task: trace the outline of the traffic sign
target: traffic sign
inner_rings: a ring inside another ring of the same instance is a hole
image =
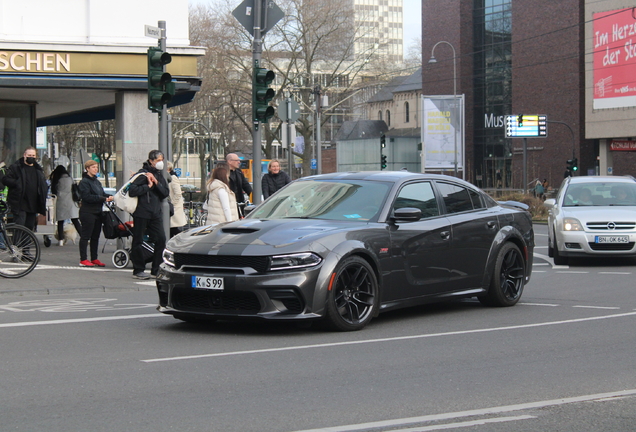
[[[506,115],[506,138],[530,138],[539,137],[543,138],[547,137],[547,125],[548,121],[546,115],[527,115],[522,114],[518,115]]]
[[[263,0],[244,0],[237,8],[233,10],[232,14],[247,31],[254,37],[254,1],[263,1]],[[284,17],[284,12],[271,0],[264,0],[264,9],[262,15],[263,15],[264,25],[261,26],[261,36],[264,36],[266,32],[274,26],[278,21]]]
[[[174,168],[175,175],[176,174],[179,178],[182,174],[182,169],[180,168]]]
[[[298,103],[294,99],[290,99],[291,111],[290,109],[289,116],[287,110],[288,106],[287,99],[283,100],[278,106],[277,112],[278,116],[281,120],[286,121],[288,118],[293,122],[297,121],[300,116],[300,107]]]

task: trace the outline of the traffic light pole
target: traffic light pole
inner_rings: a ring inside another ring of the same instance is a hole
[[[168,160],[172,158],[168,151],[168,112],[167,105],[163,103],[159,119],[159,149],[164,155],[164,159]],[[170,239],[170,216],[168,199],[164,199],[162,202],[162,220],[166,239]],[[160,29],[161,35],[159,41],[159,47],[161,51],[166,52],[166,21],[158,21],[158,26]],[[162,171],[162,175],[167,182],[169,174],[167,168],[167,163],[164,163],[164,167]],[[163,64],[163,71],[166,72],[166,66]]]
[[[261,167],[262,153],[261,149],[262,133],[257,119],[253,119],[253,155],[252,171],[253,201],[255,205],[261,203]],[[262,32],[261,23],[264,22],[262,18],[263,8],[263,3],[268,0],[254,0],[254,18],[253,61],[253,66],[254,70],[260,67],[260,63],[262,52]]]

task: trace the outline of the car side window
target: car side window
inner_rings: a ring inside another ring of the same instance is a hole
[[[446,207],[447,213],[456,213],[473,210],[473,203],[468,189],[457,185],[441,182],[437,182],[437,186],[442,196]]]
[[[474,209],[481,209],[486,207],[483,202],[479,193],[471,189],[468,189],[468,190],[473,206]]]
[[[426,218],[439,215],[440,214],[436,198],[432,186],[430,182],[421,182],[419,183],[413,183],[405,185],[398,194],[394,205],[394,209],[407,208],[407,207],[420,209],[422,213],[422,218]]]

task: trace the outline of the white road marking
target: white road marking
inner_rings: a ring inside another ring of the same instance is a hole
[[[389,430],[385,432],[424,432],[460,428],[495,423],[499,423],[522,420],[537,418],[536,416],[526,415],[522,415],[520,416],[502,417],[469,421],[465,422],[460,422],[412,428]]]
[[[629,272],[598,272],[598,274],[618,275],[630,275],[633,273]]]
[[[476,416],[491,415],[531,409],[538,409],[575,403],[595,401],[603,401],[609,398],[619,398],[636,395],[636,389],[632,389],[621,391],[586,395],[581,396],[525,403],[519,404],[478,409],[406,418],[373,422],[316,429],[294,431],[297,432],[349,432],[362,431],[370,429],[403,426],[420,423],[438,421]]]
[[[34,270],[76,270],[96,272],[129,272],[132,270],[110,268],[94,267],[67,266],[45,265],[38,264]]]
[[[574,305],[573,308],[585,308],[594,309],[613,310],[617,310],[621,308],[619,307],[608,307],[594,306],[578,305]]]
[[[466,330],[439,333],[414,335],[352,341],[286,347],[216,353],[160,358],[140,360],[145,363],[165,362],[170,361],[232,356],[254,354],[324,348],[386,342],[422,339],[435,337],[460,335],[520,329],[557,325],[626,317],[636,315],[636,312],[628,312],[626,313],[583,318],[512,326]]]
[[[588,274],[591,272],[587,271],[558,271],[555,273],[562,274]]]
[[[551,264],[549,263],[533,263],[533,267],[536,266],[548,266]]]
[[[521,302],[517,304],[519,305],[523,305],[538,306],[543,306],[554,307],[561,306],[558,304],[550,304],[532,303]]]
[[[93,318],[86,318],[70,319],[58,320],[38,321],[26,322],[6,323],[0,324],[0,328],[15,327],[23,327],[30,326],[47,325],[68,324],[89,322],[110,321],[132,319],[168,317],[168,315],[157,313],[151,314],[128,315]]]

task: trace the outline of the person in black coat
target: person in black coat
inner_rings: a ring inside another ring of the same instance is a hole
[[[21,158],[11,165],[3,178],[3,182],[8,188],[7,202],[9,205],[13,214],[13,222],[17,224],[22,225],[31,230],[35,231],[37,220],[37,214],[46,215],[46,201],[48,188],[42,167],[36,162],[37,154],[36,149],[32,147],[28,147]]]
[[[262,190],[263,198],[266,199],[280,189],[291,182],[290,177],[285,172],[281,170],[279,161],[273,158],[268,165],[268,173],[262,177]]]
[[[235,153],[231,153],[226,156],[226,160],[230,168],[230,189],[234,192],[237,204],[244,203],[245,201],[245,195],[248,195],[252,193],[252,187],[244,175],[240,168],[241,161]],[[241,210],[238,214],[242,214]]]
[[[79,217],[81,225],[81,233],[79,247],[80,257],[80,261],[79,265],[83,267],[103,267],[106,265],[98,260],[98,248],[102,225],[102,208],[104,203],[113,201],[113,197],[105,193],[97,175],[99,171],[99,164],[95,161],[91,159],[84,163],[85,171],[78,186],[81,199],[81,205],[79,211]],[[90,241],[90,252],[91,260],[88,261],[87,248]]]
[[[152,150],[139,173],[145,174],[137,177],[129,187],[129,197],[138,197],[138,203],[136,209],[132,214],[134,223],[132,231],[133,235],[130,257],[133,264],[133,278],[140,279],[147,279],[157,275],[166,243],[166,235],[163,225],[162,201],[168,197],[170,192],[168,184],[162,173],[164,156],[159,150]],[[151,268],[151,275],[145,273],[145,262],[143,250],[144,234],[148,236],[154,243],[154,253]]]

